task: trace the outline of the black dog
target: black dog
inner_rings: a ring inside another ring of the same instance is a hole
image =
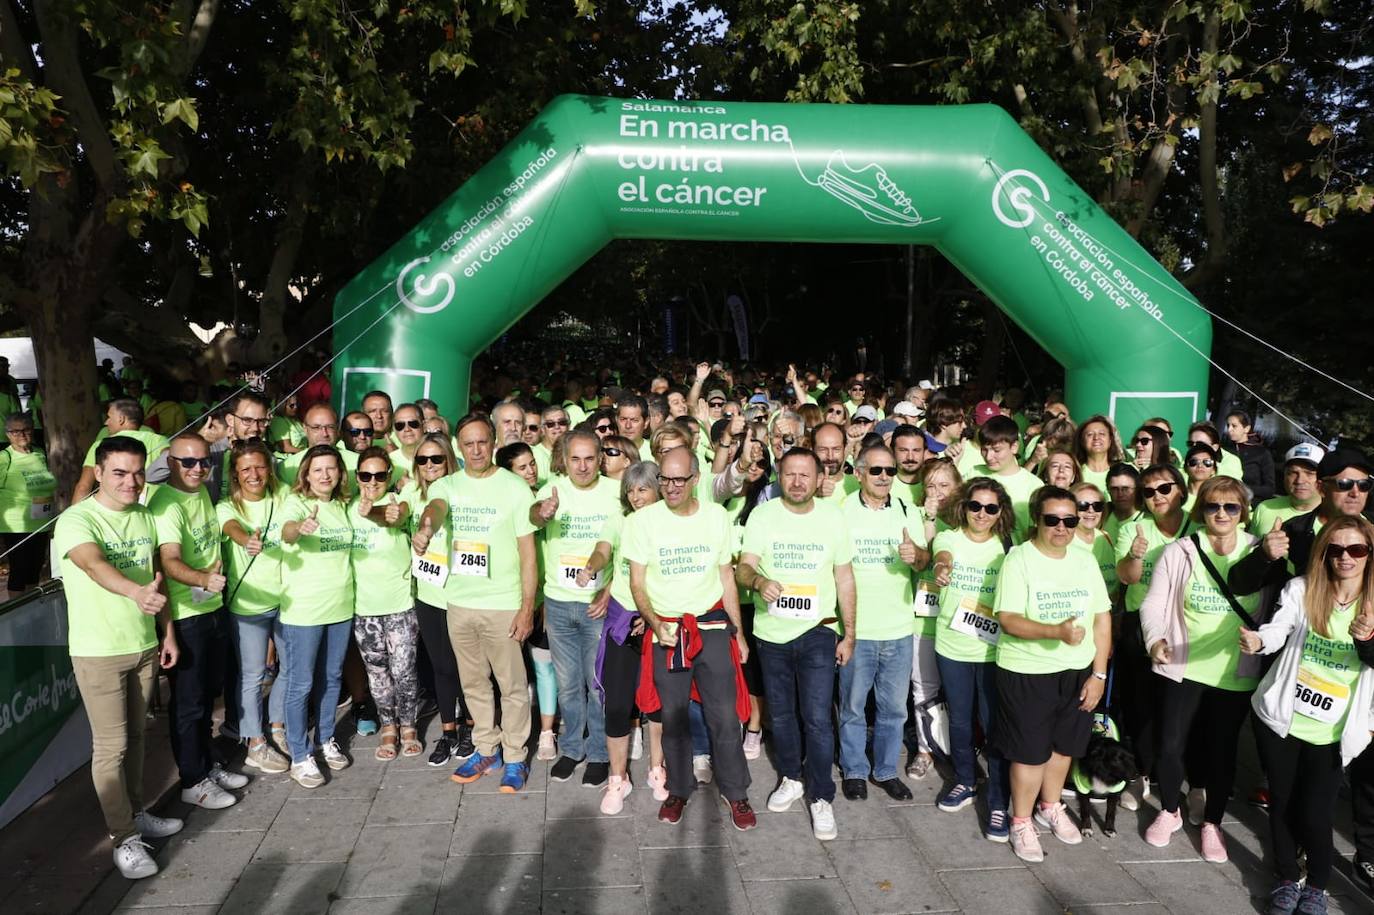
[[[1110,838],[1116,835],[1115,819],[1122,792],[1137,775],[1133,753],[1115,739],[1115,725],[1109,721],[1107,728],[1095,725],[1085,754],[1074,762],[1071,779],[1078,798],[1079,821],[1082,834],[1088,838],[1092,836],[1091,800],[1105,798],[1106,808],[1103,820],[1103,834]]]

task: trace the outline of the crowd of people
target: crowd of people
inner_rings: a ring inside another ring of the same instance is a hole
[[[1066,793],[1103,795],[1131,810],[1157,799],[1145,841],[1163,848],[1186,823],[1199,828],[1206,861],[1228,860],[1222,820],[1247,719],[1267,778],[1253,798],[1268,807],[1276,875],[1271,912],[1325,912],[1337,791],[1348,766],[1355,806],[1356,876],[1374,888],[1374,605],[1374,529],[1365,517],[1374,467],[1360,451],[1301,441],[1275,462],[1243,411],[1191,425],[1180,440],[1166,418],[1150,418],[1124,440],[1109,416],[1074,416],[1056,395],[1028,417],[1018,392],[970,404],[926,381],[912,386],[789,368],[775,375],[680,363],[657,377],[586,373],[556,363],[546,376],[483,365],[468,410],[370,392],[341,418],[328,403],[242,391],[165,439],[134,396],[113,398],[81,481],[53,533],[70,611],[72,660],[94,735],[93,775],[121,871],[132,879],[158,871],[144,839],[172,834],[182,822],[150,814],[140,796],[144,713],[161,668],[170,680],[169,729],[185,802],[213,810],[233,805],[248,779],[217,756],[212,740],[216,700],[225,706],[219,733],[246,743],[244,766],[314,788],[351,766],[350,748],[335,735],[343,696],[379,761],[423,755],[461,784],[491,776],[506,793],[524,789],[532,752],[553,778],[601,788],[601,812],[616,816],[634,788],[653,792],[663,824],[677,824],[702,785],[714,784],[736,829],[755,829],[749,762],[767,752],[778,775],[765,800],[772,812],[803,804],[819,841],[843,834],[845,803],[913,797],[908,781],[944,777],[937,806],[953,815],[984,799],[969,825],[1029,863],[1043,860],[1042,834],[1075,845],[1091,825],[1062,802]],[[0,489],[8,532],[32,531],[52,518],[54,483],[35,471],[28,414],[9,416],[11,471]],[[1099,772],[1084,755],[1098,739],[1120,744],[1125,765]],[[648,777],[635,786],[628,762],[648,753]]]

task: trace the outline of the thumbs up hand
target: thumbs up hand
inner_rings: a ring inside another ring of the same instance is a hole
[[[1138,560],[1143,559],[1148,549],[1148,541],[1142,532],[1138,531],[1136,536],[1133,541],[1130,552],[1130,557]]]
[[[392,493],[385,509],[384,519],[387,526],[393,526],[399,521],[401,514],[401,506],[397,503],[395,493]]]
[[[317,518],[319,507],[318,501],[313,506],[310,513],[307,518],[300,522],[298,530],[300,535],[304,536],[313,534],[317,532],[319,528],[319,523]]]
[[[361,517],[365,518],[369,516],[374,503],[366,494],[360,494],[358,499],[357,508],[357,514]]]
[[[222,560],[217,560],[214,564],[204,572],[205,579],[203,587],[207,591],[211,593],[222,593],[226,583],[226,578],[222,573]]]
[[[433,531],[431,523],[427,516],[422,519],[420,526],[412,537],[412,547],[417,556],[425,553],[433,535]]]
[[[903,527],[903,537],[898,547],[898,555],[902,562],[908,565],[914,565],[918,558],[916,545],[911,537],[908,529]]]
[[[1078,646],[1086,636],[1086,629],[1081,625],[1081,617],[1075,617],[1060,624],[1060,640],[1071,646]]]
[[[540,518],[545,522],[551,521],[556,514],[559,506],[559,501],[556,487],[553,487],[550,496],[539,503],[538,513]]]
[[[827,475],[823,475],[818,486],[817,495],[823,498],[829,498],[833,494],[836,484],[836,478]]]
[[[1283,522],[1281,518],[1276,518],[1272,530],[1264,536],[1261,544],[1264,555],[1270,560],[1276,560],[1287,556],[1289,551],[1289,536],[1282,530]]]
[[[156,572],[151,582],[137,588],[132,596],[134,601],[142,612],[148,615],[155,615],[161,611],[167,602],[166,596],[161,593],[162,573]]]
[[[263,550],[262,528],[255,529],[245,545],[245,550],[249,556],[256,556]]]

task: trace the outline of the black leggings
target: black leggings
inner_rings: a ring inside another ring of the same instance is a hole
[[[9,569],[8,590],[12,596],[17,594],[38,582],[44,561],[49,551],[50,533],[43,532],[34,534],[14,533],[6,533],[0,534],[5,549],[13,551],[8,554]]]
[[[1156,714],[1157,703],[1156,682],[1161,679],[1153,673],[1150,659],[1145,652],[1138,613],[1125,612],[1121,624],[1119,644],[1115,646],[1113,654],[1115,685],[1121,726],[1130,741],[1140,775],[1151,778],[1155,777],[1157,745]]]
[[[1334,857],[1333,834],[1334,807],[1341,781],[1342,765],[1339,742],[1329,745],[1315,746],[1292,736],[1281,737],[1257,720],[1254,728],[1259,755],[1268,779],[1270,795],[1269,821],[1275,864],[1281,879],[1295,881],[1301,876],[1297,861],[1299,845],[1307,856],[1307,886],[1320,890],[1327,888]]]
[[[608,637],[606,641],[601,677],[605,693],[605,731],[607,738],[623,738],[631,733],[637,687],[640,673],[643,636],[630,635],[622,646]]]
[[[468,712],[460,684],[457,664],[450,639],[446,618],[446,609],[437,608],[421,601],[416,602],[415,611],[419,625],[421,640],[433,669],[434,691],[442,724],[448,729],[456,723],[459,712],[466,721]]]
[[[1207,795],[1205,822],[1220,825],[1234,782],[1239,734],[1250,708],[1251,692],[1226,690],[1186,680],[1178,682],[1155,674],[1155,689],[1160,699],[1157,723],[1159,746],[1156,763],[1160,801],[1164,810],[1175,814],[1178,809],[1178,796],[1184,776],[1186,755],[1191,788],[1205,788]],[[1205,722],[1205,727],[1194,727],[1198,720]]]

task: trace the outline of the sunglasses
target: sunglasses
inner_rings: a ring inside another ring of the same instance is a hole
[[[1137,446],[1143,446],[1152,444],[1153,440],[1151,437],[1143,436],[1134,440],[1134,444]]]
[[[1331,481],[1333,486],[1340,492],[1348,492],[1353,489],[1357,489],[1362,493],[1370,493],[1374,486],[1374,478],[1366,478],[1357,480],[1348,478],[1340,478]]]
[[[545,428],[552,428],[565,427],[569,426],[569,420],[564,419],[562,420],[555,420],[545,421],[543,424]]]
[[[431,455],[416,455],[413,460],[414,465],[418,467],[432,464],[437,466],[444,464],[446,459],[444,455],[440,454],[433,454]]]
[[[526,424],[524,427],[526,431],[534,432],[540,430],[540,425],[537,423],[533,424]]]
[[[896,467],[868,467],[867,472],[869,476],[873,477],[884,476],[895,477],[898,471]]]
[[[1370,555],[1371,547],[1367,544],[1358,544],[1344,545],[1332,543],[1327,545],[1325,555],[1328,560],[1336,560],[1347,554],[1353,559],[1357,560],[1366,558]]]
[[[1042,524],[1049,529],[1061,525],[1070,530],[1075,528],[1079,525],[1080,519],[1076,516],[1061,516],[1045,514],[1041,516]]]
[[[390,475],[390,471],[377,472],[357,471],[356,476],[357,480],[362,483],[380,482],[384,483],[389,480]]]
[[[1237,503],[1226,503],[1208,502],[1203,505],[1203,512],[1208,515],[1212,515],[1224,510],[1227,515],[1233,518],[1239,517],[1242,511],[1242,506]]]
[[[423,425],[423,421],[419,420],[396,420],[394,423],[395,430],[400,431],[406,429],[420,429]]]
[[[1100,513],[1104,510],[1106,504],[1102,501],[1080,501],[1076,504],[1080,512],[1090,511]]]
[[[620,449],[612,447],[602,448],[602,454],[609,457],[622,457],[624,452]]]
[[[970,500],[965,502],[964,506],[967,512],[974,514],[984,512],[990,517],[998,515],[1001,509],[1000,503],[982,503],[974,500]]]
[[[781,440],[783,445],[789,447],[793,446],[795,444],[796,440],[794,436],[784,435]]]
[[[173,457],[172,459],[177,461],[184,469],[190,469],[199,466],[203,468],[208,468],[212,465],[209,457],[202,458],[194,457]]]
[[[1153,498],[1156,494],[1168,496],[1177,485],[1172,482],[1159,484],[1155,487],[1144,486],[1140,490],[1145,498]]]
[[[598,425],[594,427],[596,433],[604,435],[610,434],[613,430],[614,426],[608,424],[606,425]]]
[[[373,431],[371,427],[363,428],[359,428],[349,427],[344,430],[351,437],[357,437],[365,435],[371,436]]]
[[[873,420],[866,417],[853,418],[852,423],[855,424],[872,424]]]
[[[724,400],[712,400],[708,402],[708,406],[712,408],[720,408],[724,406],[725,402]]]
[[[1213,468],[1217,463],[1211,459],[1203,458],[1201,459],[1191,459],[1187,461],[1187,466],[1190,468],[1200,467],[1207,468]]]

